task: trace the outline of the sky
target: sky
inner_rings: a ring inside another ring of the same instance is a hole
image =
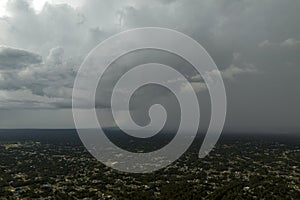
[[[183,32],[198,41],[209,53],[221,71],[226,88],[228,105],[227,116],[224,130],[239,132],[274,132],[283,133],[296,132],[300,130],[300,104],[300,92],[299,88],[300,76],[300,32],[299,19],[300,1],[290,0],[268,0],[264,1],[256,0],[226,0],[222,1],[214,0],[155,0],[151,1],[117,0],[106,1],[102,0],[50,0],[1,0],[0,5],[0,128],[74,128],[71,107],[73,82],[77,71],[84,58],[93,47],[114,34],[133,28],[152,26],[169,28]],[[204,107],[204,124],[209,118],[208,94],[202,79],[194,74],[190,78],[200,100],[200,106]],[[164,55],[149,51],[148,57],[154,57],[185,72],[187,68],[186,64],[170,55]],[[115,64],[118,69],[125,65],[130,65],[147,56],[141,53],[139,57],[133,55]],[[107,108],[103,107],[99,110],[107,126],[114,126]],[[104,85],[104,90],[109,88],[118,75],[113,69]],[[158,90],[152,93],[163,99],[166,92]],[[138,115],[141,120],[145,119]]]

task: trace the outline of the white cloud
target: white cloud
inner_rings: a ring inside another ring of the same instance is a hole
[[[300,45],[300,40],[297,40],[293,38],[289,38],[287,39],[281,43],[280,44],[281,46],[286,47],[292,47]]]
[[[242,74],[256,73],[257,72],[257,68],[252,64],[243,64],[247,66],[246,67],[240,68],[232,64],[230,67],[223,70],[221,72],[222,77],[225,79],[233,80],[238,76]]]
[[[238,67],[233,64],[223,70],[219,71],[212,71],[206,74],[207,78],[211,79],[209,80],[214,80],[214,77],[218,75],[220,73],[224,81],[228,81],[226,80],[232,81],[236,80],[237,77],[243,74],[248,74],[257,73],[258,71],[256,67],[252,64],[246,64],[244,63],[242,68]],[[204,91],[208,88],[207,87],[201,75],[199,74],[190,77],[191,84],[195,92],[200,92]],[[191,92],[190,89],[187,84],[182,84],[181,91],[182,92]],[[237,54],[234,54],[234,58],[236,59]]]
[[[258,44],[259,47],[269,47],[274,45],[274,43],[272,43],[268,40],[266,40]]]
[[[300,40],[298,40],[294,38],[289,38],[281,42],[271,42],[268,40],[266,40],[262,42],[257,46],[261,47],[289,47],[287,48],[295,47],[300,45]]]
[[[202,82],[194,82],[190,83],[191,85],[193,90],[197,93],[203,91],[205,91],[207,88],[206,84]],[[191,89],[188,84],[182,84],[181,89],[180,87],[180,92],[183,93],[189,93],[194,91],[191,91]]]

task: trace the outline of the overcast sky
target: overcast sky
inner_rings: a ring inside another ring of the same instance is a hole
[[[299,88],[300,78],[300,32],[299,19],[300,1],[294,0],[222,0],[155,0],[151,1],[117,0],[106,1],[102,0],[48,0],[2,0],[0,4],[0,128],[74,128],[71,110],[72,87],[76,72],[87,53],[100,42],[112,35],[131,28],[150,26],[166,27],[180,31],[190,36],[202,44],[212,57],[221,71],[225,84],[228,101],[228,108],[225,131],[254,132],[295,132],[300,130],[300,92]],[[194,87],[200,97],[206,98],[207,92],[200,79],[196,81],[197,77],[190,77],[195,79]],[[186,67],[172,58],[168,61],[180,68]],[[111,125],[108,119],[107,126]],[[122,61],[117,64],[122,66]],[[114,77],[113,73],[109,76]]]

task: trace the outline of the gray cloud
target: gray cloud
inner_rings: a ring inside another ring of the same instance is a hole
[[[18,69],[26,67],[29,65],[38,64],[42,62],[42,57],[34,53],[19,49],[12,48],[3,46],[0,46],[0,70],[3,69]]]
[[[30,1],[18,0],[12,0],[8,5],[9,16],[0,18],[0,45],[10,46],[13,53],[4,53],[0,50],[0,86],[1,108],[58,108],[70,106],[72,84],[77,70],[82,60],[89,51],[97,44],[113,34],[127,29],[148,26],[160,26],[174,29],[187,34],[195,39],[206,48],[222,72],[224,78],[228,96],[228,114],[226,126],[227,130],[248,128],[246,129],[280,131],[288,127],[298,130],[299,108],[300,96],[298,90],[300,70],[299,66],[300,60],[300,36],[299,18],[300,2],[292,0],[283,1],[279,0],[268,1],[250,0],[201,1],[197,0],[156,0],[151,2],[130,0],[124,1],[84,1],[82,5],[76,9],[66,4],[62,5],[47,4],[41,12],[37,13],[30,7]],[[166,62],[189,74],[195,89],[204,93],[198,93],[202,99],[205,92],[205,87],[201,79],[185,70],[185,65],[178,64],[176,60],[170,60],[167,56]],[[110,90],[109,86],[121,71],[117,72],[112,70],[105,85],[105,89]],[[124,65],[129,65],[133,62],[128,60]]]
[[[24,50],[10,48],[6,48],[4,52],[9,51],[9,56],[2,56],[1,63],[6,63],[7,68],[3,68],[0,72],[0,100],[2,100],[1,107],[7,109],[12,108],[16,109],[25,108],[57,108],[66,107],[70,108],[71,104],[71,96],[73,83],[75,75],[75,62],[64,60],[63,55],[63,50],[61,47],[57,47],[50,50],[50,52],[46,60],[42,63],[42,57]],[[15,67],[18,63],[19,67]]]

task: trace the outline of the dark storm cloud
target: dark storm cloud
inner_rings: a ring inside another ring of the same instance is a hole
[[[300,128],[298,124],[300,106],[299,81],[300,67],[300,32],[299,19],[300,1],[290,0],[274,0],[270,1],[252,0],[226,0],[222,1],[214,0],[186,0],[124,1],[100,1],[96,0],[84,1],[83,5],[76,9],[68,5],[57,5],[47,4],[40,13],[36,13],[30,6],[30,1],[18,0],[9,1],[8,8],[9,16],[0,19],[0,45],[10,46],[16,51],[20,49],[27,49],[23,56],[17,56],[13,59],[7,59],[11,56],[0,57],[0,89],[1,105],[8,109],[16,107],[49,107],[53,108],[70,107],[72,85],[77,70],[82,60],[90,49],[111,35],[127,29],[148,26],[158,26],[175,29],[191,36],[206,48],[220,69],[225,81],[228,98],[228,114],[226,126],[228,130],[247,128],[247,129],[284,131],[282,127]],[[203,81],[200,76],[191,76],[193,86],[202,98],[201,92],[206,90]],[[121,71],[116,72],[112,71],[106,83],[107,88]],[[27,101],[28,105],[13,103],[14,99]],[[29,102],[37,99],[41,104]],[[130,65],[131,61],[127,60],[125,65]],[[38,52],[39,56],[31,52]],[[42,55],[43,61],[39,60]]]
[[[30,65],[37,64],[42,62],[42,57],[34,53],[19,49],[12,48],[3,46],[0,46],[0,70],[3,69],[18,69],[26,67]]]

